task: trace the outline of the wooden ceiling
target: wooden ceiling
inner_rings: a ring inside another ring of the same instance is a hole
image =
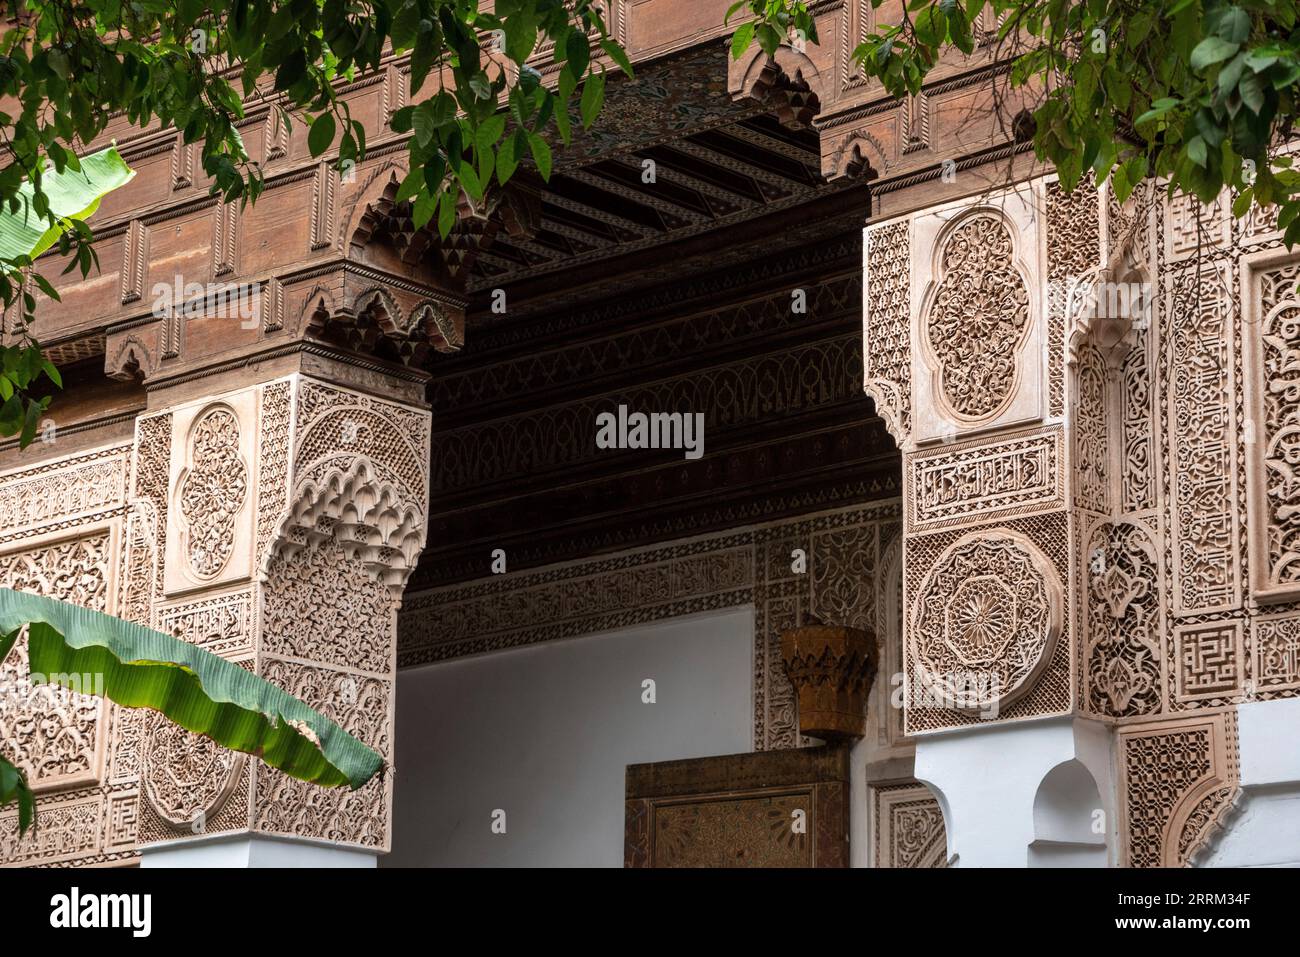
[[[464,349],[429,360],[434,427],[429,543],[410,587],[420,589],[486,576],[493,548],[505,549],[511,571],[898,494],[899,455],[861,388],[861,229],[869,207],[868,189],[860,183],[824,184],[819,177],[816,133],[785,128],[768,115],[747,117],[557,171],[540,196],[540,226],[527,241],[500,235],[475,262]],[[633,410],[701,412],[705,415],[705,455],[690,461],[679,451],[597,450],[595,417],[622,404]],[[493,289],[506,292],[506,312],[491,310]],[[655,182],[641,182],[645,159],[655,160]],[[806,314],[791,308],[796,288],[807,296]]]

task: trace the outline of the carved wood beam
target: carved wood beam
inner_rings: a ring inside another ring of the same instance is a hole
[[[689,207],[672,201],[662,196],[649,191],[636,189],[617,181],[586,170],[572,170],[563,174],[569,179],[654,209],[674,219],[696,224],[708,222],[712,217]]]
[[[725,206],[732,208],[743,208],[755,205],[759,201],[752,195],[714,182],[691,173],[658,159],[656,163],[656,176],[664,181],[675,184],[698,193],[707,199],[717,200]],[[652,158],[636,153],[637,158],[619,157],[615,161],[630,168],[640,169],[641,165],[636,159]],[[675,144],[673,149],[679,148]]]
[[[808,186],[808,179],[775,172],[753,163],[740,160],[721,151],[687,140],[672,144],[672,149],[708,163],[722,168],[775,188],[781,196],[790,193],[793,187]]]

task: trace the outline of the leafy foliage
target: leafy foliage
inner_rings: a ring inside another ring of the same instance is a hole
[[[186,729],[207,736],[224,747],[259,756],[267,764],[297,778],[328,787],[361,787],[383,768],[381,756],[326,717],[261,677],[183,640],[91,610],[38,595],[0,588],[0,662],[26,627],[32,681],[59,683],[62,678],[89,674],[103,678],[93,688],[122,706],[153,708]],[[32,796],[24,777],[14,766],[0,758],[0,806],[17,799],[20,810],[20,831],[31,821]]]
[[[400,186],[399,199],[412,201],[417,226],[434,221],[444,237],[453,226],[462,193],[472,205],[482,203],[491,183],[504,184],[529,158],[547,179],[553,163],[548,129],[567,145],[573,134],[570,104],[576,97],[578,122],[589,127],[603,103],[607,61],[631,74],[629,58],[610,36],[595,0],[500,0],[484,11],[477,0],[267,0],[135,0],[127,5],[114,0],[27,0],[12,7],[12,18],[0,42],[0,215],[34,214],[57,231],[59,249],[84,276],[96,265],[90,229],[79,220],[61,219],[49,206],[48,177],[80,168],[76,150],[104,135],[115,115],[135,126],[176,128],[185,142],[201,144],[201,165],[224,200],[255,201],[264,186],[264,171],[251,159],[237,127],[250,105],[270,102],[285,124],[307,123],[311,155],[329,157],[344,176],[365,155],[366,131],[339,93],[343,83],[381,68],[390,53],[410,54],[412,101],[392,118],[393,130],[409,136],[410,174]],[[22,415],[0,414],[0,436],[21,433],[26,445],[48,400],[28,394],[40,372],[58,380],[27,331],[36,301],[23,287],[30,257],[0,257],[0,298],[5,308],[21,306],[21,341],[0,345],[7,380],[18,395]],[[550,57],[560,68],[550,89],[530,62],[545,43],[554,45]],[[31,280],[53,298],[49,283],[34,274]],[[30,189],[29,207],[20,201],[23,188]]]
[[[6,307],[19,298],[20,314],[29,318],[35,307],[35,297],[22,281],[26,277],[55,302],[60,297],[45,278],[30,270],[33,260],[56,243],[69,230],[90,234],[85,220],[96,211],[103,195],[129,181],[134,174],[114,148],[110,148],[78,160],[75,156],[61,172],[45,171],[39,193],[34,181],[21,182],[11,204],[0,210],[0,284],[5,290]],[[42,375],[57,387],[61,385],[61,375],[32,338],[28,322],[18,324],[18,341],[0,351],[0,436],[19,434],[23,448],[33,440],[41,413],[47,408],[49,397],[33,398],[29,387]],[[44,214],[35,212],[39,204]]]
[[[1171,195],[1179,190],[1211,204],[1226,186],[1236,191],[1235,215],[1243,215],[1253,206],[1276,207],[1288,247],[1300,237],[1300,177],[1282,148],[1294,129],[1300,73],[1300,37],[1294,0],[954,0],[910,0],[900,22],[876,30],[853,53],[864,74],[879,79],[893,96],[914,95],[948,49],[974,53],[983,13],[998,24],[991,39],[995,57],[1010,61],[1010,85],[1029,94],[1036,156],[1051,163],[1070,190],[1090,170],[1099,183],[1109,178],[1121,202],[1146,177],[1166,178]]]

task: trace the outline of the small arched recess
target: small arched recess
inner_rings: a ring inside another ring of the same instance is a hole
[[[1028,846],[1028,867],[1107,867],[1108,859],[1106,813],[1095,778],[1079,760],[1070,760],[1057,765],[1044,777],[1036,793],[1033,807],[1034,841]]]

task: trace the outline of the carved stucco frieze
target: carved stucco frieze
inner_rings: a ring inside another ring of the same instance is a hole
[[[948,862],[946,832],[942,810],[932,791],[923,783],[915,781],[870,784],[870,804],[872,847],[871,866],[881,868],[945,868]]]

